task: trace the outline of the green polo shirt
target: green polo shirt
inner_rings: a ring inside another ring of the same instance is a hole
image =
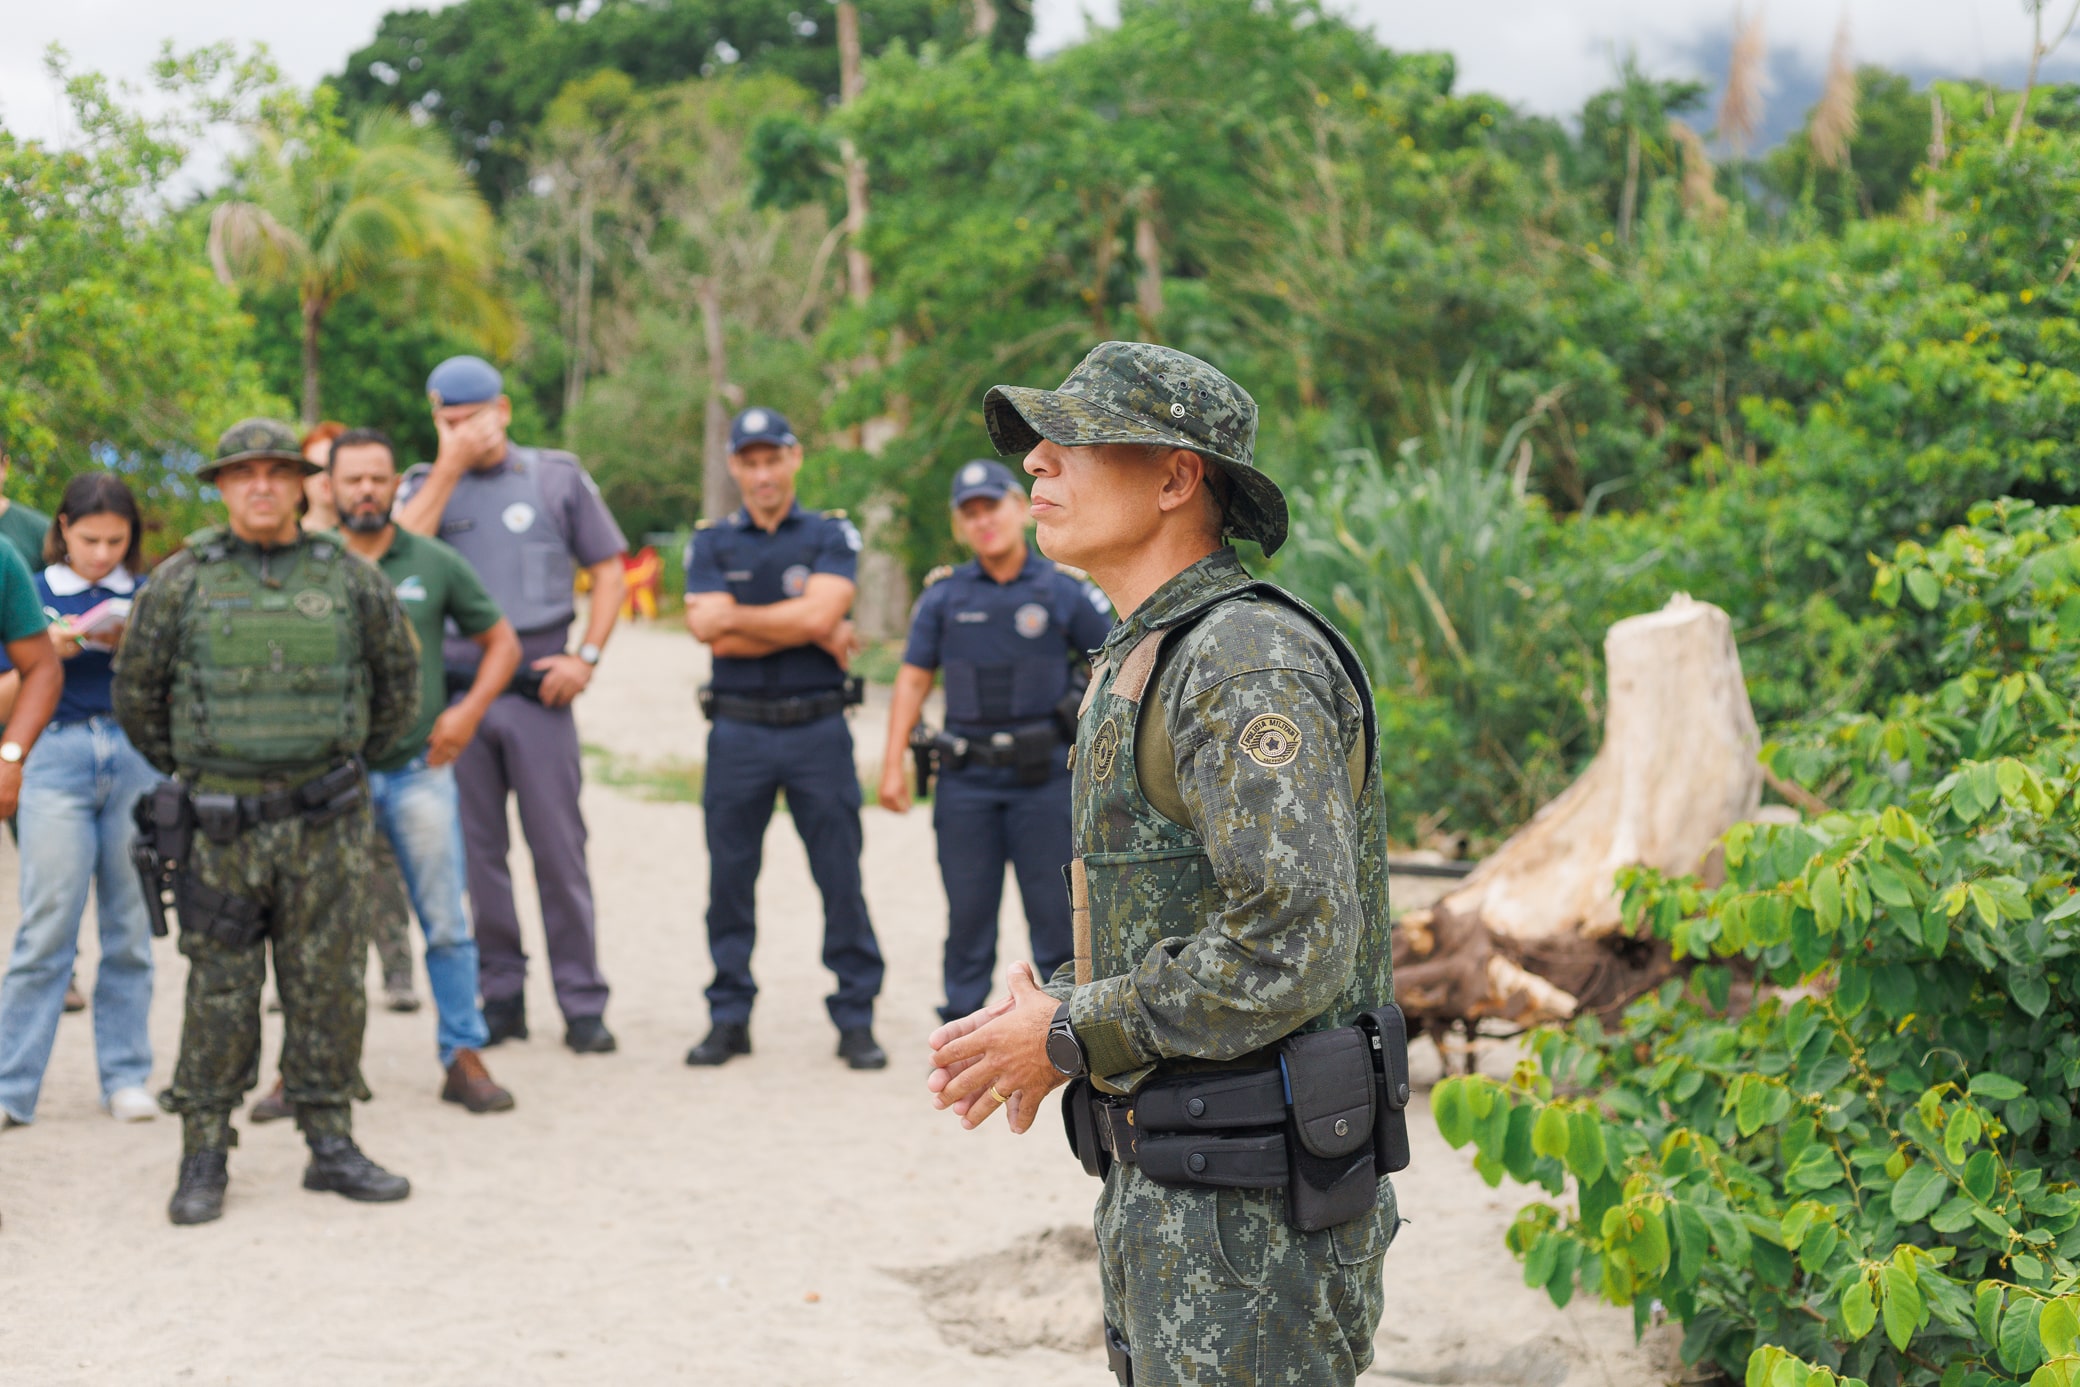
[[[45,565],[43,557],[45,543],[51,523],[49,517],[18,502],[11,502],[4,513],[0,513],[0,536],[20,554],[32,572],[41,570]]]
[[[477,637],[497,624],[503,614],[470,564],[454,549],[438,540],[414,534],[399,527],[394,530],[391,546],[377,565],[391,584],[419,639],[421,657],[420,719],[383,758],[372,760],[371,769],[387,772],[399,771],[423,752],[436,719],[448,705],[443,658],[443,640],[450,620],[463,636]]]
[[[45,613],[37,591],[31,569],[12,545],[0,545],[0,642],[14,642],[38,635],[48,629],[51,620]],[[12,668],[0,651],[0,672]]]

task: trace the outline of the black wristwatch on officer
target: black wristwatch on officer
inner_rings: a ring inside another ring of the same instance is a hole
[[[1070,1017],[1070,1003],[1065,1001],[1060,1006],[1049,1028],[1045,1046],[1048,1059],[1058,1072],[1071,1079],[1083,1077],[1087,1072],[1087,1062],[1083,1048],[1074,1030]]]

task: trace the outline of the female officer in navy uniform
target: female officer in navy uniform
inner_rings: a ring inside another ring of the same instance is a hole
[[[979,459],[959,468],[952,491],[955,530],[977,558],[956,568],[935,570],[918,602],[893,698],[879,802],[890,811],[904,813],[912,803],[902,758],[938,671],[944,669],[946,730],[935,739],[940,777],[933,808],[941,871],[949,903],[949,931],[944,953],[945,1020],[966,1016],[986,1003],[994,970],[1005,861],[1015,869],[1041,977],[1047,977],[1072,954],[1070,906],[1062,873],[1072,854],[1066,731],[1072,729],[1086,653],[1100,646],[1112,626],[1110,605],[1094,586],[1028,548],[1028,500],[1010,471],[998,462]]]

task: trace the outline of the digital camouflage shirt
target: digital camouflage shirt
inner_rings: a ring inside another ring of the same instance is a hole
[[[264,588],[292,567],[299,551],[319,543],[341,546],[337,537],[304,535],[290,545],[265,549],[232,536],[228,530],[212,529],[191,536],[187,547],[161,564],[140,594],[116,661],[113,697],[115,715],[137,750],[160,772],[192,775],[193,768],[175,765],[173,701],[183,666],[194,658],[203,608],[197,592],[202,563],[197,549],[214,543]],[[340,750],[364,755],[388,747],[414,723],[420,696],[419,650],[416,637],[387,580],[375,567],[341,550],[339,573],[348,597],[346,609],[329,617],[355,623],[357,639],[350,645],[365,670],[368,708],[364,744]],[[255,765],[248,773],[262,777],[272,768]]]
[[[1099,1088],[1129,1093],[1153,1072],[1269,1059],[1257,1053],[1291,1033],[1342,1025],[1392,999],[1386,844],[1368,685],[1357,657],[1327,623],[1289,595],[1252,578],[1225,547],[1170,580],[1109,634],[1083,714],[1074,756],[1072,897],[1089,941],[1089,977],[1078,985],[1065,967],[1049,989],[1071,1002],[1071,1018]]]

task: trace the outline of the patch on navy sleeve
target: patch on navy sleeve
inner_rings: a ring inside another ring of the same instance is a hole
[[[1246,726],[1238,740],[1239,747],[1261,766],[1267,769],[1278,769],[1288,764],[1297,756],[1301,742],[1300,730],[1293,722],[1279,714],[1267,713],[1256,717]]]
[[[854,552],[859,552],[862,548],[862,539],[858,530],[849,519],[839,517],[836,522],[848,548]]]

